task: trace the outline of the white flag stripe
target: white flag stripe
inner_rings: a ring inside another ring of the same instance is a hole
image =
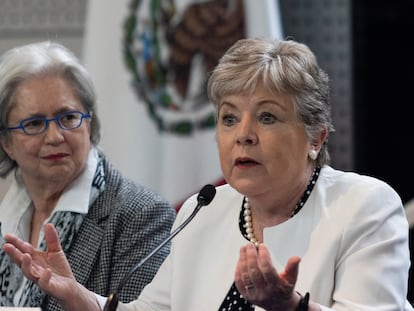
[[[127,71],[123,61],[122,48],[123,24],[128,12],[129,0],[106,1],[105,3],[99,0],[89,0],[85,32],[83,59],[94,80],[98,96],[98,112],[102,122],[103,130],[101,145],[112,162],[127,176],[159,191],[159,168],[154,167],[152,163],[160,163],[162,153],[157,130],[149,118],[145,106],[139,102],[131,87],[131,76]]]
[[[281,19],[279,4],[279,0],[244,0],[244,5],[245,7],[247,31],[246,35],[249,37],[266,37],[277,38],[281,39],[283,36],[282,24]]]

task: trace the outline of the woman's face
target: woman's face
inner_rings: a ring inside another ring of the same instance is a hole
[[[15,160],[20,169],[24,181],[38,183],[58,182],[66,186],[70,183],[81,173],[85,166],[90,148],[90,119],[83,119],[81,126],[72,130],[65,130],[61,128],[54,122],[49,122],[48,128],[43,133],[35,135],[27,135],[20,129],[9,131],[10,137],[2,141],[3,147],[11,158]],[[86,113],[80,101],[75,95],[67,81],[61,78],[53,76],[32,79],[24,82],[18,86],[8,118],[9,127],[19,126],[21,120],[36,116],[43,116],[47,118],[55,117],[59,113],[76,110]]]
[[[308,152],[311,147],[303,125],[298,118],[294,110],[293,99],[287,96],[273,96],[260,87],[250,96],[234,95],[224,97],[218,106],[217,140],[221,166],[225,180],[242,194],[250,197],[265,194],[288,194],[294,192],[301,192],[306,185],[309,177],[307,167],[312,164],[308,160]]]

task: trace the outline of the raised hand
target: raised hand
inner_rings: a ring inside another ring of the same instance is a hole
[[[46,224],[45,229],[45,239],[47,247],[47,251],[42,251],[34,247],[28,243],[11,234],[6,234],[4,238],[6,242],[3,246],[3,249],[20,268],[26,277],[34,282],[43,290],[48,294],[54,297],[59,301],[62,301],[74,295],[74,290],[78,285],[72,273],[70,266],[62,249],[56,229],[52,224]]]
[[[271,261],[271,257],[267,247],[263,244],[259,245],[257,249],[254,244],[250,243],[241,248],[239,260],[236,267],[235,278],[236,287],[246,300],[267,310],[294,310],[298,304],[300,297],[294,290],[298,274],[300,258],[296,256],[289,259],[284,271],[278,273]]]

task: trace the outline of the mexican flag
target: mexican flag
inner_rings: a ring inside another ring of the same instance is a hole
[[[227,48],[239,38],[253,36],[282,37],[278,0],[241,0],[213,1],[177,0],[173,1],[151,0],[119,0],[113,1],[89,0],[87,13],[82,60],[91,74],[98,94],[98,113],[102,123],[102,134],[101,147],[112,163],[126,176],[158,192],[177,207],[189,196],[197,192],[207,183],[218,185],[223,183],[215,138],[213,105],[206,99],[205,88],[207,75]]]

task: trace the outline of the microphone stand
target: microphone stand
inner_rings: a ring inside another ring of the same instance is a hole
[[[211,202],[214,197],[216,191],[213,185],[205,185],[201,191],[197,199],[198,203],[196,207],[187,219],[170,234],[170,236],[159,245],[145,257],[125,275],[121,282],[118,286],[116,290],[109,295],[105,304],[103,311],[114,311],[119,303],[118,294],[125,284],[134,273],[149,259],[154,255],[163,247],[173,238],[191,221],[201,208],[203,206],[207,205]]]

